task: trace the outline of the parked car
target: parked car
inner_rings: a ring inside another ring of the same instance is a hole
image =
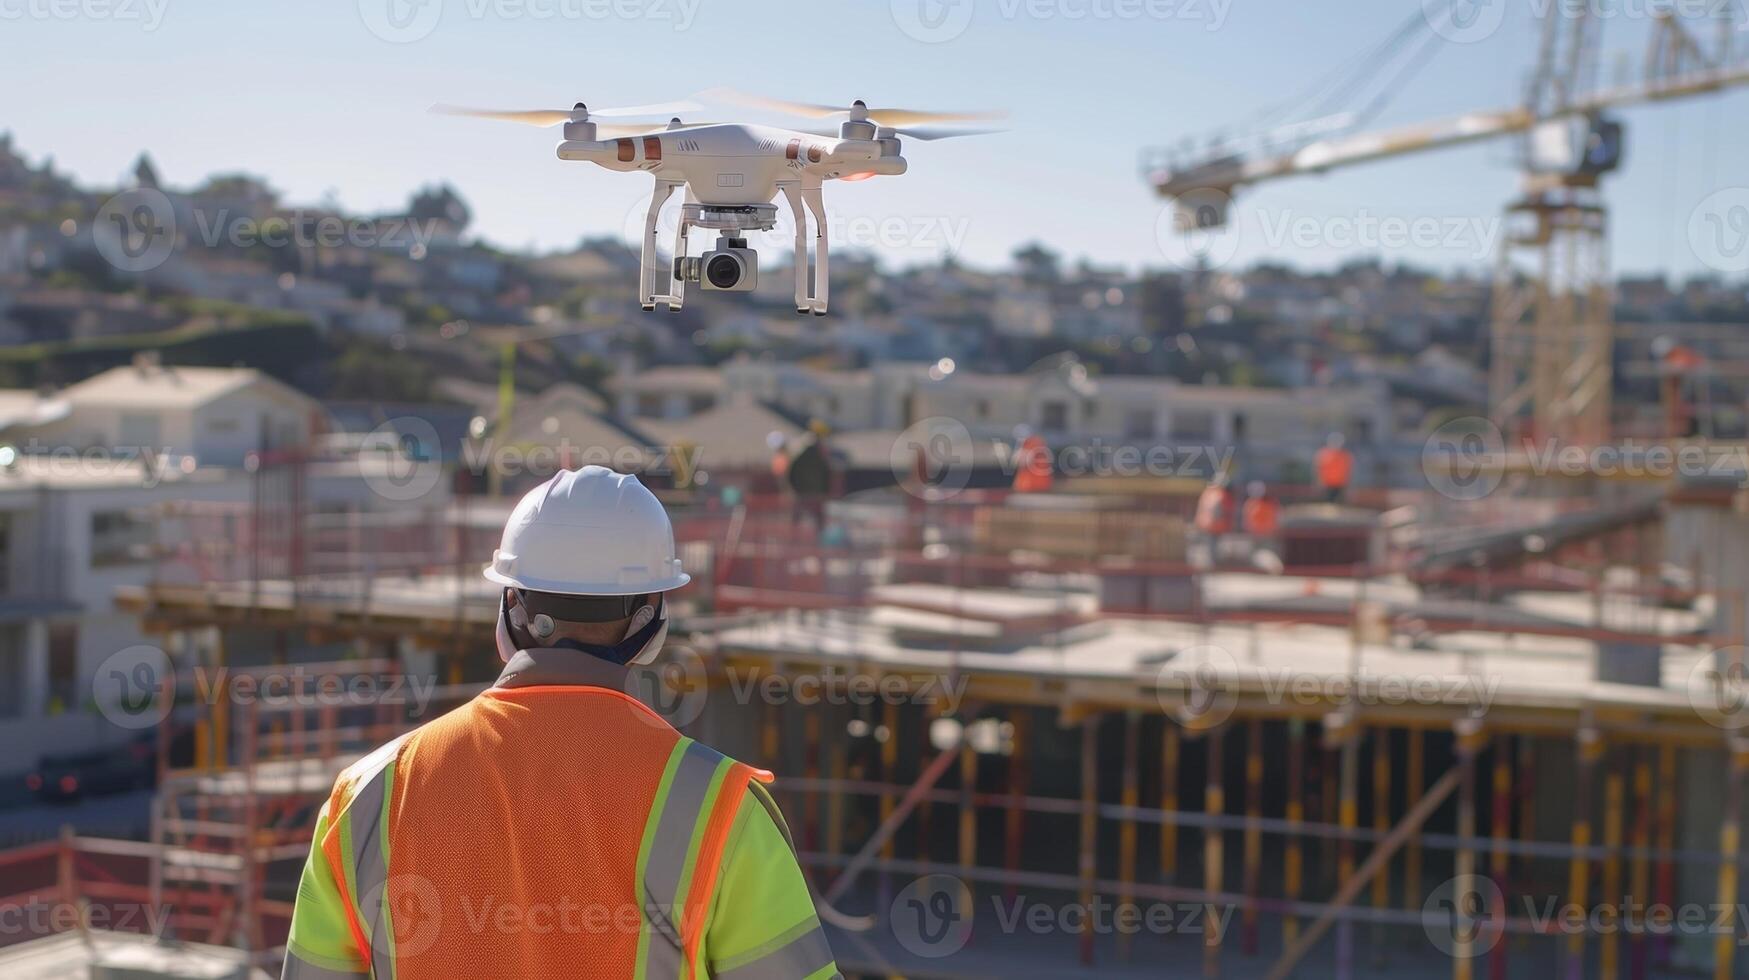
[[[71,802],[89,796],[107,795],[156,787],[158,774],[156,730],[139,734],[123,745],[106,749],[42,757],[36,769],[25,776],[25,788],[42,801]],[[192,733],[184,731],[172,737],[171,759],[172,765],[187,765],[192,759]]]

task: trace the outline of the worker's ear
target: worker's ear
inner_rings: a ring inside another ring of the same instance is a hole
[[[657,613],[657,604],[661,601],[659,596],[652,602],[647,602],[634,613],[630,620],[626,631],[622,639],[629,638],[637,633],[650,623],[655,617]]]

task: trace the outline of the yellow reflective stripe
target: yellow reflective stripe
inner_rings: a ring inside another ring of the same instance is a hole
[[[726,757],[699,742],[684,738],[675,748],[680,757],[664,799],[657,801],[660,811],[651,840],[647,842],[647,858],[642,881],[645,896],[644,919],[647,935],[642,966],[644,980],[678,980],[683,973],[682,890],[687,880],[697,825],[707,817],[713,790],[729,763]]]
[[[288,948],[281,976],[283,980],[355,980],[369,975],[360,971],[331,969],[311,962],[298,955],[296,950]]]
[[[712,964],[711,975],[716,980],[787,980],[810,976],[834,963],[833,955],[817,918],[811,917],[762,946],[732,959]]]
[[[384,745],[356,764],[348,773],[355,779],[350,800],[341,817],[342,842],[350,859],[349,869],[359,920],[365,930],[370,949],[361,951],[368,959],[376,980],[392,980],[394,975],[392,926],[389,919],[390,899],[388,893],[388,812],[394,765],[404,736]]]

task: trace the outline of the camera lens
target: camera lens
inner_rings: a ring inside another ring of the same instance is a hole
[[[705,274],[711,285],[718,289],[732,289],[741,279],[741,264],[736,257],[726,254],[719,254],[712,257],[707,263]]]

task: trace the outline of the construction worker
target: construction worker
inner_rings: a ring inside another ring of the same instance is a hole
[[[822,419],[811,420],[807,433],[802,436],[797,449],[788,461],[786,478],[800,511],[811,519],[816,529],[822,526],[826,499],[832,490],[832,464],[826,439],[831,429]]]
[[[496,647],[506,666],[493,687],[465,705],[384,746],[342,772],[321,812],[290,925],[285,980],[374,976],[378,980],[466,977],[827,978],[838,974],[781,816],[764,784],[773,778],[683,736],[627,692],[627,666],[650,663],[668,631],[664,594],[687,583],[663,506],[635,478],[592,466],[561,473],[520,500],[484,575],[501,589]]]
[[[1354,460],[1351,452],[1346,449],[1344,437],[1339,433],[1330,433],[1324,446],[1315,454],[1314,465],[1318,482],[1328,502],[1334,503],[1339,501],[1345,493],[1352,474]]]
[[[1012,483],[1012,490],[1017,493],[1036,493],[1049,492],[1053,485],[1053,466],[1048,444],[1038,434],[1029,434],[1022,440],[1016,459],[1017,466]]]
[[[1245,532],[1260,542],[1265,542],[1274,537],[1279,527],[1280,506],[1278,501],[1268,493],[1266,485],[1261,481],[1254,480],[1247,485],[1247,498],[1242,510],[1242,517]]]
[[[1236,502],[1230,488],[1228,475],[1223,471],[1215,476],[1199,495],[1194,521],[1195,526],[1212,540],[1228,533],[1233,530],[1236,513]]]

